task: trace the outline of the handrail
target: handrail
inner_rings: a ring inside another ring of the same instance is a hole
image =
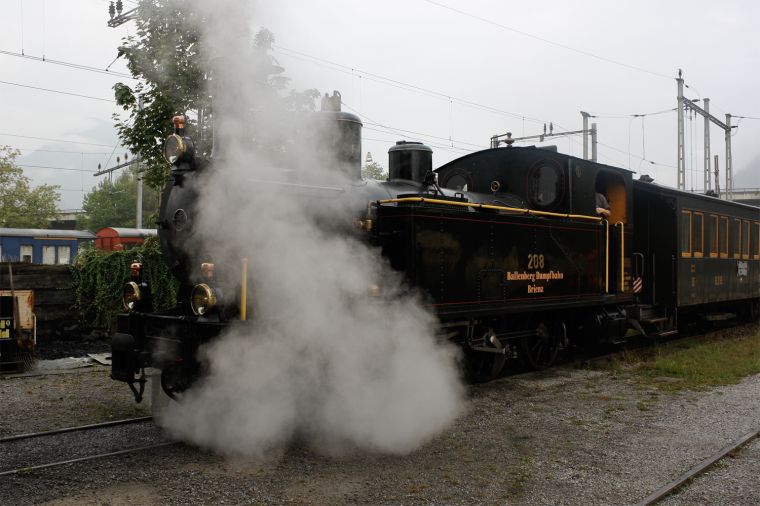
[[[413,202],[428,203],[483,209],[498,210],[521,213],[529,215],[542,216],[558,217],[576,219],[582,219],[594,221],[602,221],[602,217],[574,214],[557,213],[545,211],[540,211],[523,208],[519,208],[476,203],[451,201],[419,197],[405,197],[382,200],[378,200],[377,204]]]
[[[625,272],[624,267],[625,254],[624,245],[624,222],[618,221],[615,225],[616,228],[619,224],[621,227],[621,235],[620,242],[621,240],[620,263],[620,281],[621,279],[620,287],[620,291],[622,294],[625,290],[624,279]]]
[[[604,220],[606,229],[605,240],[606,244],[605,257],[605,293],[609,293],[609,222],[606,220]]]

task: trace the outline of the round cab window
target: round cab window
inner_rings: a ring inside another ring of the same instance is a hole
[[[562,173],[559,167],[548,161],[542,161],[535,165],[528,174],[528,196],[531,203],[536,206],[542,208],[550,207],[556,204],[560,199],[562,195],[563,183]]]
[[[448,177],[443,185],[445,188],[458,191],[468,191],[470,186],[469,179],[466,174],[459,171],[452,174]]]

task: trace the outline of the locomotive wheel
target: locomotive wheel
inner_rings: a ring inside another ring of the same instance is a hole
[[[539,370],[545,369],[552,366],[556,360],[560,347],[560,339],[556,332],[552,332],[548,326],[541,322],[537,328],[535,337],[525,337],[521,339],[518,354],[522,362],[526,365],[534,369]]]
[[[196,374],[190,372],[185,368],[178,365],[174,365],[162,369],[160,380],[162,389],[168,397],[174,400],[178,400],[182,393],[193,385],[196,379]]]
[[[473,351],[469,351],[466,355],[467,374],[469,379],[474,382],[478,383],[490,381],[499,377],[506,361],[506,355],[498,353],[494,353]]]

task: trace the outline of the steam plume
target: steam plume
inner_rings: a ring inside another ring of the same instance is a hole
[[[225,139],[224,154],[204,183],[194,228],[217,265],[237,276],[242,256],[250,258],[253,321],[233,327],[200,353],[209,371],[203,380],[184,395],[183,402],[170,404],[163,422],[175,435],[227,454],[260,455],[297,437],[327,452],[357,448],[395,453],[409,452],[444,429],[461,411],[462,389],[457,372],[455,348],[435,340],[436,318],[423,308],[423,297],[407,287],[376,251],[355,238],[337,232],[339,221],[349,218],[348,210],[335,205],[341,192],[325,189],[305,195],[286,185],[261,183],[274,180],[277,161],[261,153],[253,155],[245,141],[236,142],[233,135]],[[205,44],[218,53],[241,55],[249,52],[250,43],[248,2],[215,2],[213,11],[200,2],[195,8],[206,9]],[[248,86],[247,67],[227,67],[224,85],[231,89],[215,92],[215,101],[234,96],[235,104],[215,106],[215,122],[225,120],[221,113],[256,110],[257,123],[266,127],[267,135],[286,134],[281,111],[266,109],[260,87]],[[314,142],[294,144],[296,173],[333,188],[351,188],[340,174],[314,163]],[[247,130],[238,116],[228,121],[230,132]],[[368,287],[376,282],[383,285],[382,297],[369,296]],[[235,33],[230,29],[229,20],[235,18]]]

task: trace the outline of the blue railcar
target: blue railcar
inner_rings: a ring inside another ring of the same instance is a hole
[[[88,231],[71,230],[0,228],[0,257],[1,261],[24,262],[39,264],[71,264],[80,248],[85,243],[92,243],[96,236]]]

